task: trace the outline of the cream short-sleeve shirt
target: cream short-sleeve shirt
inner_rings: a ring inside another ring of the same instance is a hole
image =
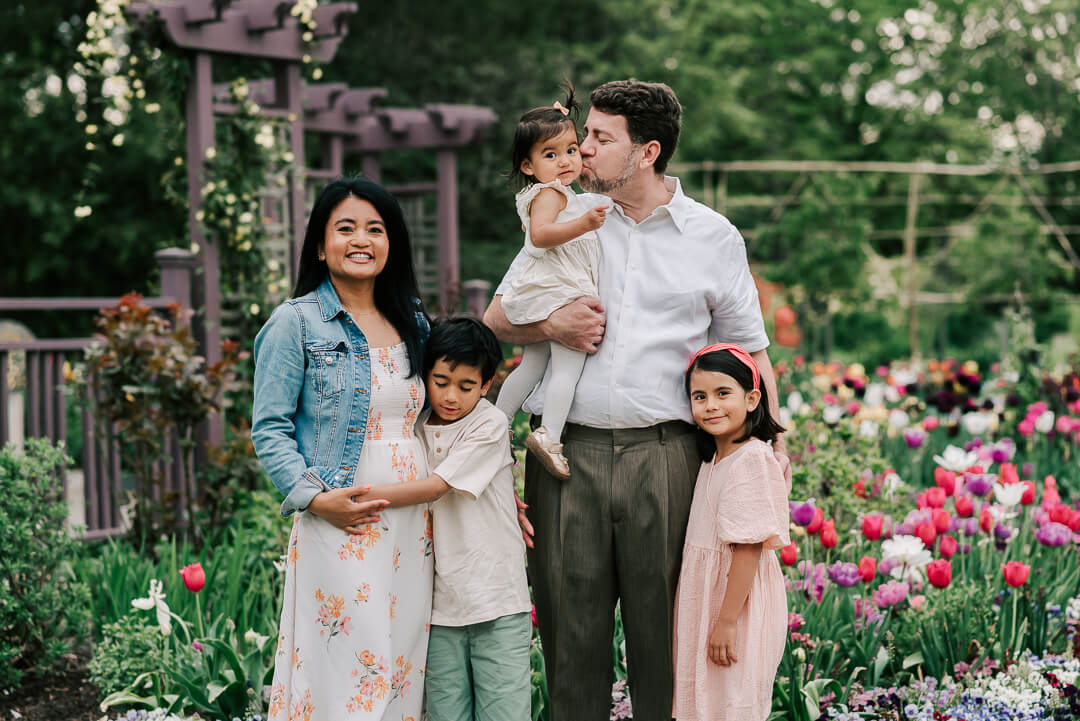
[[[430,471],[446,481],[453,489],[430,506],[433,521],[435,574],[431,624],[446,626],[462,626],[493,620],[503,616],[532,610],[525,567],[525,547],[518,524],[507,417],[485,398],[467,416],[447,425],[430,425],[430,408],[422,413],[416,426],[425,449]]]

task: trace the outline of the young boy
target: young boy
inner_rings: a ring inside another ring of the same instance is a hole
[[[531,607],[525,568],[525,548],[518,522],[511,467],[513,462],[506,415],[484,398],[503,355],[493,332],[474,318],[455,318],[434,323],[425,350],[424,375],[430,408],[420,414],[415,429],[425,446],[431,476],[413,481],[372,488],[364,497],[389,501],[391,506],[431,502],[435,563],[434,591],[425,683],[426,707],[429,721],[528,721],[531,712],[530,669]]]

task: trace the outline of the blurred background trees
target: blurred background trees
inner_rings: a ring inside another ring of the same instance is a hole
[[[1077,9],[1066,0],[764,0],[752,3],[729,0],[553,0],[528,6],[485,0],[419,0],[379,5],[361,3],[346,40],[322,80],[388,88],[387,104],[407,106],[437,101],[493,106],[501,120],[483,144],[460,157],[462,277],[497,280],[520,246],[520,229],[503,175],[515,120],[525,109],[560,98],[560,82],[571,79],[582,97],[604,80],[629,77],[669,83],[685,106],[684,132],[676,162],[753,160],[926,161],[945,164],[988,163],[1017,168],[1080,160],[1080,149],[1068,130],[1080,121]],[[167,201],[163,181],[182,140],[179,106],[140,118],[125,131],[124,145],[92,154],[77,119],[79,95],[100,92],[71,80],[84,18],[94,1],[10,2],[0,63],[0,206],[7,236],[0,246],[0,295],[115,295],[152,283],[152,250],[184,239],[184,213]],[[954,300],[919,311],[922,351],[995,358],[1001,347],[993,324],[1019,291],[1038,319],[1040,338],[1077,331],[1077,269],[1015,180],[997,186],[1000,176],[960,178],[923,177],[920,210],[920,226],[944,227],[972,219],[967,234],[917,238],[921,290],[951,294]],[[874,259],[902,253],[902,236],[881,231],[904,227],[904,205],[883,202],[907,193],[907,177],[866,174],[816,175],[768,231],[747,240],[756,271],[782,285],[804,328],[803,350],[878,360],[908,353],[907,315],[875,274]],[[1067,236],[1080,222],[1075,172],[1029,180]],[[796,177],[782,173],[740,174],[729,179],[731,192],[779,197],[787,193]],[[382,170],[387,183],[435,176],[430,157],[402,156]],[[740,228],[756,225],[761,211],[732,209],[727,213]],[[72,210],[85,200],[95,208],[89,218],[76,218]],[[36,333],[49,335],[51,321],[34,318]],[[987,193],[1003,201],[979,208]]]

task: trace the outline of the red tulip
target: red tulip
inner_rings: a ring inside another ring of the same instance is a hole
[[[1053,505],[1060,504],[1061,500],[1060,496],[1056,488],[1048,486],[1044,490],[1042,504],[1045,507],[1049,507]]]
[[[972,499],[968,496],[958,496],[954,498],[954,505],[958,516],[963,517],[970,517],[974,511],[974,505]]]
[[[939,550],[942,556],[947,559],[951,558],[956,553],[959,545],[957,540],[953,537],[949,535],[942,535],[939,544]]]
[[[940,423],[937,416],[928,416],[923,419],[923,428],[927,431],[931,431],[939,427]]]
[[[984,505],[980,512],[979,523],[980,527],[984,532],[989,533],[994,528],[995,520],[991,512],[989,507]]]
[[[877,563],[875,558],[868,556],[864,556],[859,562],[858,567],[859,573],[863,581],[869,583],[875,578],[877,567]]]
[[[199,562],[187,566],[179,571],[186,587],[189,591],[197,593],[204,588],[206,579],[204,570]]]
[[[934,472],[934,480],[936,485],[944,490],[947,495],[951,495],[955,492],[956,480],[956,473],[940,467],[935,467]]]
[[[943,533],[948,530],[951,522],[951,517],[949,513],[943,509],[939,508],[935,508],[932,512],[932,522],[936,531],[939,533]]]
[[[871,541],[876,541],[881,537],[883,529],[884,517],[877,515],[866,515],[862,521],[862,531],[865,537]]]
[[[1011,463],[1002,463],[999,470],[999,475],[1000,481],[1004,484],[1011,484],[1019,482],[1019,476],[1017,466]]]
[[[965,470],[965,473],[970,474],[983,474],[985,469],[980,465],[976,464],[969,467]]]
[[[922,492],[918,493],[915,500],[917,508],[921,510],[927,508],[929,504],[926,490]]]
[[[926,490],[926,498],[927,502],[930,507],[939,509],[944,507],[947,496],[947,494],[945,490],[939,487],[932,487]]]
[[[861,478],[855,482],[854,487],[854,494],[858,497],[863,498],[867,497],[865,486],[865,480]]]
[[[791,566],[797,562],[797,547],[795,542],[793,542],[783,547],[780,552],[780,557],[783,564]]]
[[[1065,525],[1066,525],[1075,533],[1080,532],[1080,511],[1070,509],[1070,515],[1068,520]]]
[[[824,519],[824,513],[822,509],[815,506],[813,518],[810,523],[806,528],[808,534],[813,535],[817,533],[821,529]]]
[[[1021,498],[1021,505],[1030,505],[1035,502],[1036,492],[1035,482],[1026,480],[1021,482],[1025,485],[1025,490]]]
[[[1066,505],[1060,503],[1046,508],[1051,521],[1067,525],[1072,515],[1072,509]]]
[[[824,548],[832,548],[836,546],[838,542],[838,535],[835,529],[835,522],[831,519],[822,523],[821,534],[821,542]]]
[[[1001,566],[1005,581],[1012,587],[1018,588],[1024,585],[1028,578],[1030,570],[1030,566],[1017,561],[1011,561]]]
[[[946,588],[951,583],[952,575],[951,561],[939,559],[931,562],[926,567],[927,580],[936,588]]]
[[[934,526],[932,523],[924,522],[917,524],[915,531],[915,535],[921,539],[927,548],[932,547],[937,534]]]

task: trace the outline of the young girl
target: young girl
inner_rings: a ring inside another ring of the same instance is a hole
[[[715,344],[698,351],[687,366],[685,383],[698,433],[703,462],[697,480],[686,535],[675,607],[675,684],[673,717],[698,721],[764,721],[770,713],[773,682],[785,645],[787,617],[786,590],[775,550],[788,544],[788,495],[791,490],[769,444],[784,430],[771,416],[757,365],[747,351],[734,344]]]
[[[587,209],[569,187],[581,173],[577,129],[569,114],[575,105],[571,88],[565,106],[558,102],[551,107],[534,108],[521,116],[515,133],[511,181],[531,183],[516,195],[516,206],[525,231],[525,247],[528,258],[501,299],[507,319],[515,326],[545,320],[552,312],[578,298],[597,295],[597,275],[600,256],[599,241],[595,232],[605,221],[607,205]],[[551,474],[565,481],[569,476],[569,466],[562,452],[561,435],[587,354],[551,341],[525,346],[520,366],[504,381],[496,406],[511,418],[540,381],[550,361],[551,375],[544,398],[543,424],[530,434],[525,443]]]

